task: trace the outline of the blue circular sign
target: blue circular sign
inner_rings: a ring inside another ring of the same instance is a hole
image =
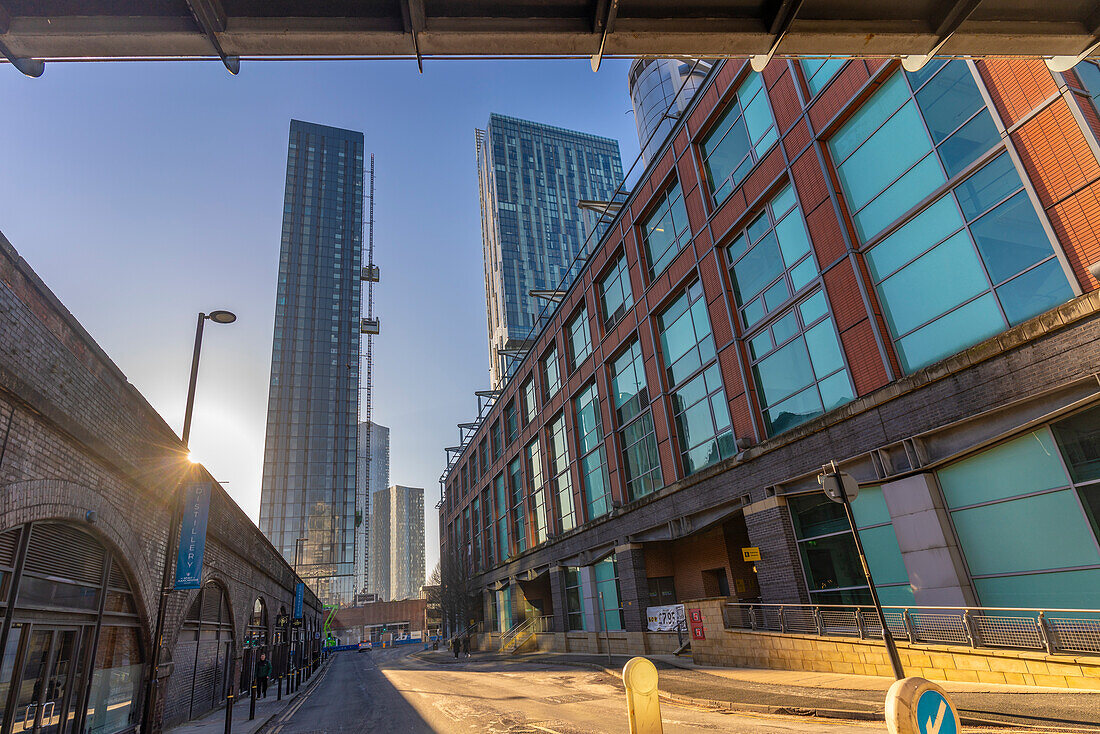
[[[917,726],[920,734],[958,734],[956,724],[956,716],[951,705],[939,691],[929,689],[920,695],[916,706]]]

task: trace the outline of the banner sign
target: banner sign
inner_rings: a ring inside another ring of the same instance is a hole
[[[205,547],[210,498],[213,486],[208,483],[190,483],[186,488],[179,540],[174,588],[178,590],[199,589],[201,585],[201,573]]]
[[[647,627],[649,631],[674,631],[686,628],[684,604],[647,607]]]
[[[304,582],[298,582],[296,586],[294,601],[294,610],[293,617],[297,620],[302,619],[303,615],[304,587]]]

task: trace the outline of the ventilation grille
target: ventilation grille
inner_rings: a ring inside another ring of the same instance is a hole
[[[20,529],[16,528],[0,534],[0,565],[10,567],[14,565],[16,551],[18,544],[20,533]]]
[[[118,564],[116,560],[112,559],[111,568],[109,578],[109,586],[113,588],[122,589],[127,591],[131,591],[126,575]]]
[[[105,551],[92,536],[67,525],[52,523],[41,523],[32,526],[25,566],[25,571],[75,580],[80,583],[96,586],[100,585],[105,561]]]

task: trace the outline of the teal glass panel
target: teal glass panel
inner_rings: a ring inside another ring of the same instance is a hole
[[[784,343],[799,332],[799,326],[795,312],[792,310],[776,321],[774,323],[771,328],[775,344],[779,345]]]
[[[761,334],[749,340],[750,353],[753,359],[757,359],[766,354],[774,347],[768,330],[764,330]]]
[[[1100,609],[1100,569],[1092,569],[996,578],[974,579],[974,585],[981,604],[985,606],[1031,608]]]
[[[1059,421],[1052,426],[1057,442],[1074,481],[1079,483],[1100,479],[1100,407],[1095,407]]]
[[[853,514],[857,527],[862,528],[892,521],[880,487],[876,485],[871,487],[860,487],[858,497],[851,504]]]
[[[876,590],[879,596],[881,604],[885,606],[916,606],[916,601],[912,587],[907,583],[902,585],[890,586],[879,586],[876,577]]]
[[[946,181],[941,165],[934,153],[929,155],[858,213],[853,215],[853,220],[861,241],[867,242]],[[860,175],[857,171],[852,175]]]
[[[860,531],[860,537],[872,576],[876,584],[897,583],[909,583],[909,579],[895,533],[892,525],[886,525]]]
[[[923,68],[915,72],[907,72],[906,74],[913,89],[918,89],[941,69],[948,61],[944,59],[937,59],[933,58]]]
[[[722,184],[741,164],[750,154],[750,142],[743,117],[738,116],[736,120],[724,137],[720,138],[716,135],[721,130],[717,130],[704,140],[703,147],[705,159],[704,163],[712,189]],[[739,115],[739,109],[734,106],[726,115]]]
[[[796,214],[790,214],[776,225],[775,230],[784,261],[788,264],[796,263],[801,257],[810,251],[810,244],[807,234],[800,217]]]
[[[796,293],[814,280],[818,275],[818,270],[815,262],[813,256],[808,256],[790,271],[791,282]]]
[[[978,454],[939,470],[937,474],[948,508],[956,508],[1066,486],[1069,482],[1060,462],[1052,436],[1045,428],[985,450]]]
[[[823,403],[823,410],[829,411],[853,400],[855,396],[846,371],[841,371],[819,382],[818,387]]]
[[[996,292],[1010,324],[1017,324],[1039,314],[1047,311],[1074,297],[1073,291],[1058,260],[1053,258],[997,288]]]
[[[903,107],[892,117],[840,166],[849,203],[853,210],[858,210],[925,156],[932,148],[916,105],[908,104]]]
[[[814,372],[816,376],[820,379],[842,368],[844,364],[840,346],[831,320],[822,322],[806,331],[805,336]]]
[[[787,186],[774,196],[770,204],[773,215],[777,218],[781,217],[797,204],[793,185],[788,184]]]
[[[1023,185],[1009,155],[1005,152],[954,188],[955,194],[967,219],[972,220],[1019,188]]]
[[[994,283],[1002,282],[1051,255],[1053,251],[1050,243],[1027,194],[1021,191],[971,225],[971,230]]]
[[[770,233],[759,242],[740,260],[733,267],[734,289],[740,305],[752,300],[760,291],[784,272],[784,264],[774,234]]]
[[[790,295],[790,291],[785,279],[780,279],[764,293],[764,302],[767,309],[772,311],[779,307]]]
[[[895,74],[883,84],[879,90],[868,100],[859,109],[829,140],[829,146],[835,161],[839,164],[866,140],[885,120],[910,99],[910,92],[903,75]]]
[[[596,602],[599,616],[598,627],[602,629],[613,630],[619,630],[623,629],[616,563],[610,558],[593,565],[596,586]]]
[[[764,416],[767,427],[767,431],[770,436],[778,435],[822,414],[823,410],[818,391],[815,387],[811,387],[773,406],[764,412]]]
[[[691,315],[686,312],[665,327],[661,334],[661,342],[666,364],[673,364],[688,352],[697,342]]]
[[[944,140],[983,106],[983,100],[971,74],[968,64],[964,61],[955,61],[948,64],[916,94],[917,101],[924,115],[928,128],[937,144]]]
[[[798,339],[779,349],[770,356],[753,367],[765,405],[772,405],[790,395],[812,384],[815,378],[804,341]]]
[[[897,341],[896,346],[905,371],[910,372],[947,357],[1004,330],[1005,324],[992,294],[986,294]]]
[[[582,485],[588,504],[588,518],[593,519],[601,516],[610,511],[610,499],[605,472],[605,466],[603,448],[599,449],[583,457],[580,462],[580,467],[582,478]]]
[[[938,152],[949,177],[960,172],[1001,140],[1001,136],[988,110],[984,110],[957,131],[938,147]]]
[[[966,231],[961,231],[881,283],[879,289],[887,319],[894,334],[901,335],[942,314],[988,289],[989,284]]]
[[[828,499],[822,491],[809,494],[788,497],[788,505],[790,509],[796,538],[801,540],[851,529],[841,505]]]
[[[971,573],[976,576],[1034,570],[1040,570],[1100,564],[1100,552],[1073,490],[1068,489],[952,512],[952,519]],[[1006,532],[1010,533],[1011,541],[1006,543]]]
[[[846,59],[836,58],[827,58],[825,59],[805,59],[800,61],[807,84],[812,96],[816,96],[844,66]]]
[[[809,297],[802,301],[799,307],[804,324],[811,324],[827,314],[828,310],[824,292],[819,290]]]
[[[880,281],[912,260],[963,227],[964,223],[952,198],[947,195],[937,201],[875,246],[866,253],[866,262],[875,281]]]

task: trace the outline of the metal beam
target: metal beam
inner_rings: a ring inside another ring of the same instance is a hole
[[[476,397],[495,399],[501,394],[501,390],[484,390],[475,392]]]
[[[601,65],[606,41],[609,34],[613,31],[618,10],[619,0],[600,0],[597,5],[595,20],[595,31],[601,35],[597,52],[591,57],[590,65],[593,72],[597,72]]]
[[[1051,71],[1060,73],[1068,70],[1087,57],[1095,53],[1100,47],[1100,8],[1096,8],[1085,21],[1086,27],[1092,39],[1077,56],[1053,56],[1045,61]]]
[[[227,26],[227,16],[220,0],[186,0],[187,4],[191,11],[201,31],[207,38],[227,70],[234,75],[238,74],[240,69],[240,60],[238,56],[227,54],[220,43],[219,34],[224,33]]]
[[[906,71],[913,72],[918,71],[935,55],[962,24],[974,11],[982,0],[955,0],[946,7],[945,11],[940,17],[934,31],[937,41],[926,54],[902,56],[902,64]]]
[[[0,6],[0,36],[9,32],[11,21],[11,15],[1,3]]]
[[[750,65],[755,72],[762,72],[775,53],[794,20],[804,0],[779,0],[771,4],[776,6],[774,11],[767,20],[768,32],[772,37],[771,45],[765,54],[750,55]]]
[[[419,73],[423,74],[423,61],[419,41],[419,34],[426,30],[427,20],[423,0],[402,0],[402,13],[406,32],[410,34],[414,53],[416,57]]]

